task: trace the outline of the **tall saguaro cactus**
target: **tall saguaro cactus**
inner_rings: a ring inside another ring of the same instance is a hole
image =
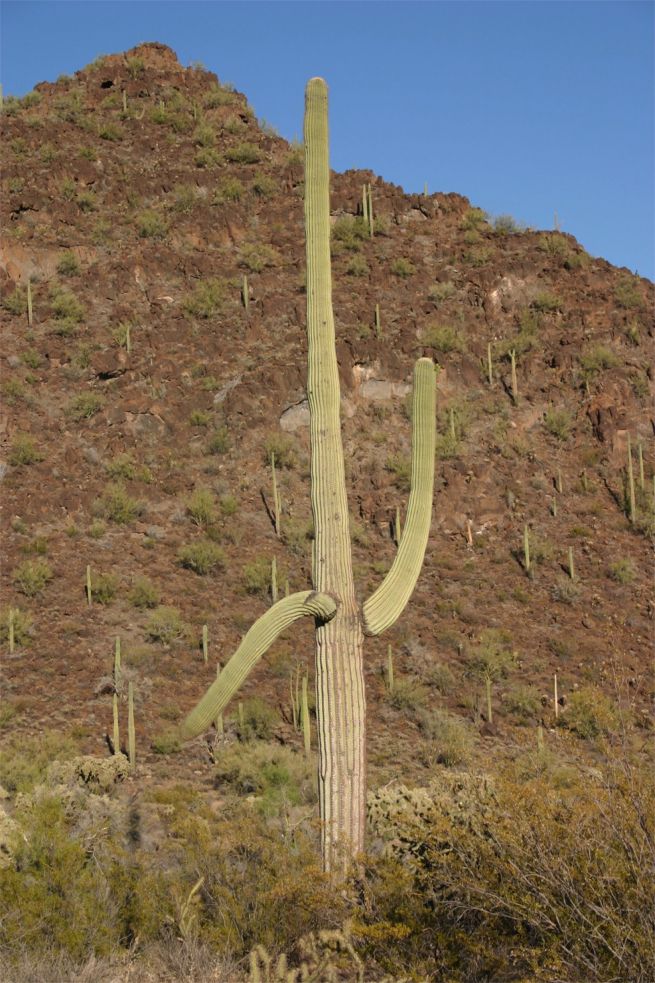
[[[182,725],[181,734],[186,740],[203,732],[227,704],[256,663],[285,628],[302,616],[314,617],[316,627],[316,704],[319,768],[319,799],[324,867],[336,873],[346,869],[364,845],[366,781],[365,727],[366,713],[363,662],[364,636],[380,634],[399,618],[416,584],[427,544],[432,510],[435,443],[435,367],[430,359],[418,359],[414,372],[411,488],[404,530],[394,562],[385,580],[367,601],[360,605],[355,592],[340,420],[340,394],[331,293],[327,85],[318,77],[307,84],[305,112],[305,215],[307,270],[308,390],[310,413],[311,468],[311,499],[315,532],[313,552],[313,590],[293,594],[278,601],[253,625],[220,675]]]

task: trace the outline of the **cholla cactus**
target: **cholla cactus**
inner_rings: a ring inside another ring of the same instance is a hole
[[[435,366],[429,358],[418,359],[414,371],[412,455],[412,480],[405,524],[394,562],[382,584],[362,606],[355,595],[340,418],[340,395],[331,294],[327,85],[318,77],[307,84],[304,135],[305,157],[305,215],[307,266],[308,374],[307,389],[310,410],[311,498],[315,532],[313,556],[313,589],[281,598],[254,624],[203,699],[182,723],[181,736],[187,739],[202,733],[238,690],[252,668],[285,628],[304,615],[316,622],[316,711],[319,764],[319,799],[324,867],[333,872],[346,871],[352,858],[363,850],[366,813],[365,735],[366,723],[363,659],[364,635],[379,635],[399,618],[414,588],[423,562],[431,523],[435,448]]]

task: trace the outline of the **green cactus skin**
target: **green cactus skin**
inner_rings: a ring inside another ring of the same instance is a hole
[[[277,567],[276,558],[274,555],[271,562],[271,594],[272,602],[276,603],[278,599]]]
[[[372,192],[370,182],[367,187],[368,189],[368,193],[367,214],[369,226],[369,233],[371,239],[374,235],[374,218],[373,209]]]
[[[365,183],[362,187],[362,214],[364,222],[368,223],[368,207],[367,186]]]
[[[379,303],[376,303],[375,308],[375,332],[376,338],[380,338],[382,334],[381,326],[380,313],[380,308]]]
[[[562,479],[561,468],[558,468],[556,486],[556,488],[559,494],[562,494],[563,490],[563,483]]]
[[[492,352],[492,348],[491,343],[488,343],[487,350],[487,372],[488,382],[490,386],[493,385],[493,369]]]
[[[556,671],[554,674],[553,686],[554,684],[554,710],[555,718],[558,719],[559,715],[559,706],[558,683],[558,679]]]
[[[114,690],[113,697],[113,751],[114,755],[120,753],[120,740],[119,717],[118,695]]]
[[[529,529],[527,523],[524,527],[524,567],[527,574],[530,575],[531,569],[530,544],[529,535]]]
[[[131,770],[134,771],[136,767],[136,742],[135,733],[134,710],[134,700],[133,683],[129,680],[128,687],[128,758]]]
[[[276,535],[279,539],[281,535],[281,505],[277,481],[276,474],[275,459],[275,455],[272,451],[271,456],[272,484],[274,515],[274,523]]]
[[[8,617],[8,640],[9,654],[13,654],[15,645],[15,613],[13,608],[9,606]]]
[[[208,661],[208,627],[205,623],[202,627],[202,644],[203,658],[205,663],[209,662]]]
[[[405,607],[414,589],[423,561],[431,524],[434,475],[435,443],[435,416],[436,400],[435,367],[430,359],[422,358],[415,363],[412,420],[413,426],[411,487],[405,522],[399,547],[389,573],[381,585],[363,605],[364,627],[366,635],[378,635],[395,623]]]
[[[641,491],[645,491],[645,473],[644,469],[643,446],[641,441],[638,441],[638,458],[639,480],[639,486]]]
[[[33,305],[32,294],[31,279],[28,278],[27,285],[27,304],[28,326],[32,328],[33,322]]]
[[[332,597],[311,591],[303,591],[277,601],[247,632],[236,651],[224,667],[216,681],[212,684],[203,698],[187,717],[181,726],[180,735],[182,739],[187,740],[197,736],[209,728],[218,714],[222,712],[259,660],[283,631],[301,617],[309,616],[320,620],[333,618],[338,606]]]
[[[387,655],[387,689],[389,694],[393,694],[394,690],[394,671],[393,652],[391,644],[388,644]]]
[[[218,713],[214,721],[215,730],[218,737],[223,738],[224,736],[224,722],[222,713]],[[218,680],[220,676],[221,672],[221,664],[217,662],[216,671],[216,679]]]
[[[304,124],[308,359],[307,393],[310,411],[311,501],[315,532],[312,569],[313,591],[296,593],[277,602],[252,627],[215,682],[179,728],[182,740],[201,734],[235,694],[253,667],[283,630],[300,617],[310,614],[316,621],[316,700],[319,804],[324,868],[334,876],[348,871],[354,858],[363,851],[366,814],[365,696],[363,664],[364,634],[377,635],[399,618],[418,579],[431,524],[435,450],[435,367],[430,359],[419,359],[414,369],[412,478],[406,521],[397,553],[387,577],[361,609],[355,594],[340,417],[340,391],[331,296],[329,174],[327,108],[327,86],[323,79],[313,78],[307,83]],[[367,205],[369,221],[373,230],[372,199],[369,189]]]
[[[308,679],[306,675],[302,678],[301,705],[301,713],[304,748],[305,754],[308,758],[311,753],[311,729],[308,698]]]
[[[115,642],[114,663],[114,687],[117,691],[120,682],[121,662],[121,644],[120,637],[116,636]]]
[[[86,570],[86,587],[87,601],[89,606],[93,605],[92,604],[92,588],[91,573],[91,569],[90,565],[87,565]]]
[[[246,274],[243,275],[242,290],[242,301],[245,311],[248,312],[249,310],[249,288],[247,276]]]
[[[574,562],[574,554],[573,547],[568,547],[568,568],[569,576],[572,581],[576,579],[575,569]]]
[[[636,505],[634,475],[630,434],[628,434],[627,441],[627,463],[628,485],[629,509],[629,515],[630,521],[633,525],[636,520]]]
[[[487,706],[487,720],[489,724],[493,723],[492,696],[492,682],[491,677],[487,675],[485,679],[486,700]]]

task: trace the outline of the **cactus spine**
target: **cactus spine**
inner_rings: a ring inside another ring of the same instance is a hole
[[[396,507],[395,517],[394,524],[394,539],[397,548],[400,545],[402,530],[401,524],[400,511],[399,507]]]
[[[340,392],[331,297],[329,172],[327,129],[327,86],[322,78],[310,79],[306,91],[304,139],[305,153],[305,212],[307,275],[308,366],[307,391],[310,411],[311,501],[315,533],[313,552],[313,589],[280,599],[253,625],[222,672],[180,727],[181,738],[188,739],[203,732],[236,692],[252,668],[284,629],[301,616],[312,616],[316,623],[316,698],[319,804],[324,867],[334,875],[345,872],[364,846],[366,787],[365,758],[365,701],[363,659],[364,635],[378,635],[399,618],[417,582],[431,525],[435,448],[435,368],[430,358],[419,359],[415,366],[412,423],[412,478],[404,531],[390,571],[380,586],[361,607],[354,586],[340,419]],[[372,202],[369,194],[369,218],[372,224]]]

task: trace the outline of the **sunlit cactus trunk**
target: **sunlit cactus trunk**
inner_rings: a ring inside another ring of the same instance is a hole
[[[307,84],[305,119],[305,210],[307,265],[308,355],[308,397],[310,409],[311,470],[311,499],[315,530],[312,591],[297,592],[277,601],[249,630],[215,682],[181,725],[180,736],[187,740],[205,731],[233,698],[250,672],[282,632],[301,617],[312,617],[316,625],[316,704],[319,758],[319,798],[324,868],[337,877],[346,872],[364,845],[366,788],[365,731],[366,715],[362,649],[365,635],[378,635],[392,625],[403,611],[417,581],[428,540],[432,508],[435,444],[435,367],[429,358],[418,359],[414,371],[411,489],[402,534],[392,566],[378,589],[360,606],[354,589],[340,417],[340,393],[331,298],[329,181],[327,110],[327,85],[318,77]]]
[[[310,413],[311,471],[311,500],[314,522],[313,584],[316,590],[334,595],[339,603],[335,618],[316,629],[316,673],[319,769],[318,783],[324,859],[328,868],[338,862],[334,852],[341,850],[350,856],[363,850],[365,821],[365,701],[363,667],[363,630],[354,587],[340,418],[340,393],[331,294],[329,176],[327,110],[327,85],[318,77],[307,84],[304,133],[305,157],[305,217],[307,264],[308,394]]]

